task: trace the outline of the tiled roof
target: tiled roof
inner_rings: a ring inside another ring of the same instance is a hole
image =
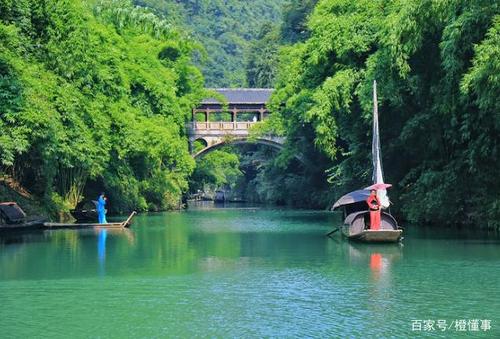
[[[236,104],[265,104],[269,99],[274,89],[264,88],[218,88],[214,89],[209,89],[215,91],[225,96],[229,103]],[[214,98],[207,98],[202,101],[203,104],[209,104],[220,103]]]

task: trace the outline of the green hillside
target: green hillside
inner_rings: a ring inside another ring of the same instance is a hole
[[[238,87],[247,86],[247,82],[245,69],[246,57],[252,42],[258,37],[262,27],[265,23],[281,21],[281,9],[286,0],[255,0],[251,1],[237,0],[196,0],[180,1],[158,0],[135,0],[134,4],[150,8],[156,14],[177,25],[184,25],[185,29],[193,35],[196,40],[200,41],[207,53],[199,57],[198,62],[205,77],[205,83],[207,87]]]

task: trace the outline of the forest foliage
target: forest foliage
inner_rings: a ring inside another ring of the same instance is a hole
[[[307,21],[307,38],[292,44],[281,42],[278,74],[273,102],[274,116],[268,123],[268,128],[282,132],[287,138],[287,148],[278,159],[285,159],[284,154],[315,155],[304,166],[313,165],[327,175],[332,187],[307,175],[294,189],[300,191],[314,182],[318,185],[311,194],[302,198],[306,201],[314,200],[322,193],[331,199],[349,191],[365,186],[371,182],[371,154],[372,80],[378,80],[381,140],[386,181],[395,184],[390,194],[395,212],[411,222],[421,222],[475,224],[499,226],[500,206],[498,173],[500,169],[500,111],[497,97],[500,92],[500,1],[468,1],[462,0],[440,1],[401,0],[377,1],[319,0]],[[267,179],[269,190],[283,188],[274,176]]]
[[[239,154],[230,149],[226,148],[227,149],[215,150],[197,158],[197,165],[190,179],[190,192],[195,193],[202,192],[207,195],[213,195],[219,189],[229,190],[234,189],[238,180],[243,174],[240,168]]]
[[[184,126],[191,110],[203,96],[203,77],[192,61],[196,44],[184,36],[171,24],[125,0],[87,1],[73,0],[19,1],[0,0],[0,172],[10,175],[56,210],[66,210],[74,207],[85,195],[93,199],[101,189],[107,191],[111,198],[111,208],[116,211],[172,208],[178,204],[195,164],[189,153]]]
[[[500,226],[500,179],[500,113],[500,1],[482,0],[361,0],[219,1],[109,0],[93,1],[71,0],[0,0],[0,172],[14,178],[56,209],[73,207],[83,195],[92,196],[102,189],[110,192],[113,210],[173,208],[191,183],[191,189],[229,185],[253,200],[311,207],[328,207],[338,196],[371,183],[371,153],[372,83],[378,81],[381,142],[386,181],[394,185],[390,193],[394,211],[402,220],[423,223]],[[204,83],[212,87],[247,86],[276,88],[270,103],[271,117],[255,133],[272,133],[286,137],[285,148],[279,152],[247,146],[236,157],[223,150],[207,155],[189,180],[196,164],[190,155],[184,126],[192,109],[204,95]],[[202,62],[206,83],[198,67]]]
[[[203,73],[208,87],[247,87],[248,83],[245,70],[247,54],[257,52],[251,42],[257,41],[263,24],[280,21],[282,5],[286,3],[286,0],[254,0],[250,1],[236,0],[196,0],[178,1],[156,0],[134,0],[135,4],[149,8],[155,13],[178,26],[182,26],[198,41],[203,45],[205,52],[198,55],[197,62]]]

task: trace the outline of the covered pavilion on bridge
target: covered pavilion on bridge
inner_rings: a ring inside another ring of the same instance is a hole
[[[215,98],[205,98],[198,107],[193,110],[192,121],[197,123],[197,127],[210,129],[209,122],[230,122],[232,127],[236,129],[247,127],[245,124],[238,126],[237,122],[247,123],[260,121],[264,120],[269,113],[266,107],[266,105],[272,93],[273,89],[261,88],[221,88],[217,89],[211,89],[224,97],[227,101],[227,107],[224,107],[223,103]]]
[[[192,111],[192,121],[188,127],[189,142],[191,151],[195,157],[228,143],[247,143],[250,135],[250,130],[253,125],[265,120],[269,113],[266,105],[274,89],[254,88],[221,88],[219,89],[211,89],[226,99],[224,103],[214,98],[207,98],[203,100],[199,106]],[[254,142],[271,146],[279,149],[283,146],[284,138],[272,135],[265,135],[257,138]]]

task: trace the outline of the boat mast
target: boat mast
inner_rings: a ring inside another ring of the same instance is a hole
[[[374,184],[379,183],[384,183],[383,177],[382,162],[381,156],[380,141],[378,119],[378,107],[377,92],[377,88],[376,79],[373,82],[373,102],[374,106],[373,113],[373,129],[372,150],[373,170],[372,179]],[[383,207],[388,208],[390,203],[387,195],[387,191],[385,190],[378,190],[377,195]]]

